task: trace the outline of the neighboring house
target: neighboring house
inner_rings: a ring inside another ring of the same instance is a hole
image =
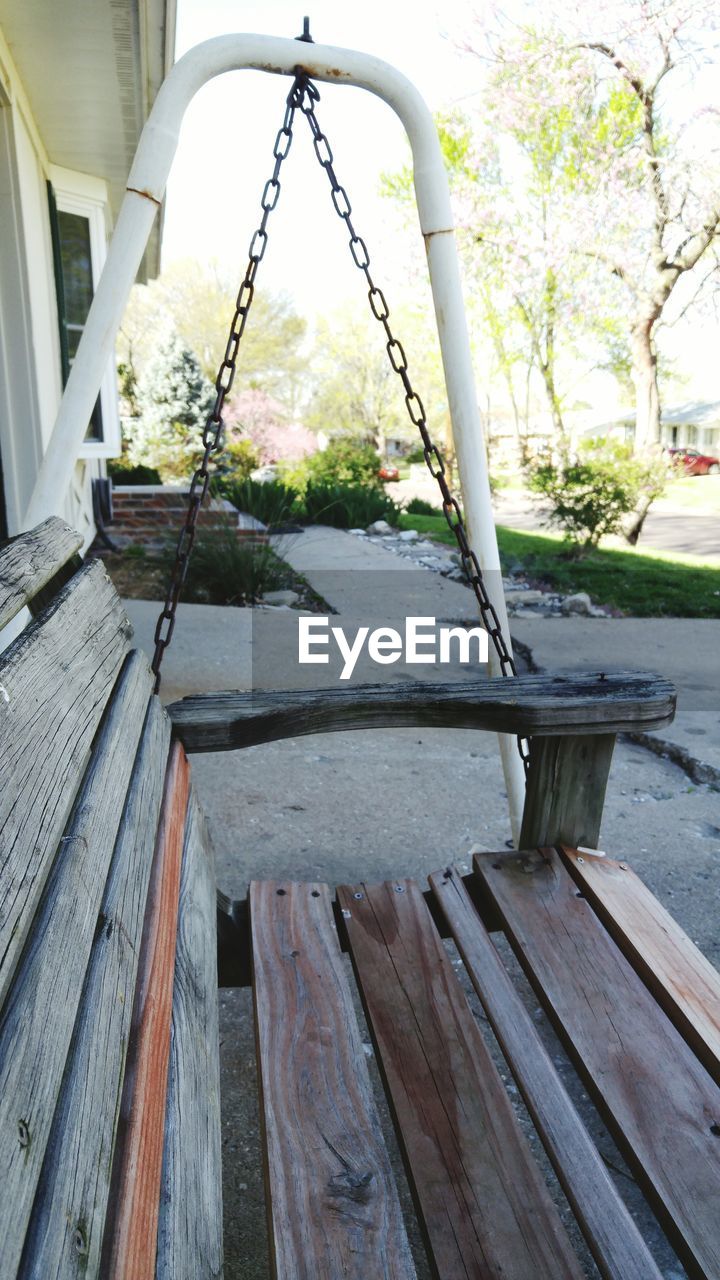
[[[700,449],[701,453],[720,454],[720,401],[689,401],[670,408],[661,407],[660,442],[665,449]],[[610,421],[597,421],[591,426],[584,426],[581,435],[613,435],[629,444],[633,443],[635,431],[635,419],[634,410],[629,410]]]
[[[176,0],[0,0],[0,538],[19,532],[87,314],[140,133],[173,56]],[[109,366],[62,514],[90,542],[94,534],[91,481],[105,472],[105,460],[121,452],[115,369]],[[159,226],[146,252],[143,279],[159,270]]]

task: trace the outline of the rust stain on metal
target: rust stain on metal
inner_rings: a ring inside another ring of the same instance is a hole
[[[337,79],[342,78],[349,78],[350,73],[338,68],[330,68],[322,69],[314,68],[308,65],[298,64],[293,68],[292,72],[288,72],[283,69],[283,74],[307,75],[311,77],[326,78],[332,77]],[[267,68],[272,71],[275,68]]]
[[[454,228],[448,228],[446,229],[438,229],[428,232],[423,232],[423,238],[427,247],[431,239],[436,236],[443,235],[454,235]]]
[[[162,202],[146,191],[128,186],[126,190],[130,193],[136,194],[148,200],[160,208]]]

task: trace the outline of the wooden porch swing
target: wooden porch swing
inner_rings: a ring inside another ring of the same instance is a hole
[[[489,596],[396,339],[315,112],[318,92],[309,77],[330,79],[362,56],[316,46],[300,67],[294,42],[235,36],[232,49],[213,50],[213,67],[260,64],[295,76],[240,294],[166,606],[159,620],[153,669],[131,644],[128,620],[100,562],[78,558],[81,539],[54,515],[0,548],[0,629],[27,605],[35,617],[0,657],[0,1276],[200,1279],[223,1274],[217,984],[253,986],[271,1272],[284,1280],[405,1280],[418,1272],[369,1077],[345,954],[350,958],[403,1161],[430,1274],[444,1279],[555,1280],[588,1274],[531,1151],[442,939],[452,938],[600,1276],[614,1280],[659,1280],[661,1272],[581,1119],[491,937],[503,931],[595,1106],[690,1276],[720,1278],[720,978],[628,866],[597,851],[605,787],[616,734],[664,727],[675,713],[673,686],[651,673],[515,675],[501,606]],[[192,697],[163,710],[156,689],[229,387],[297,109],[305,114],[388,345],[497,655],[509,679],[289,693],[221,693]],[[405,725],[491,730],[526,742],[527,789],[518,851],[475,855],[472,873],[462,876],[443,855],[427,889],[408,879],[341,885],[256,881],[243,902],[216,895],[210,848],[185,753],[230,750],[304,734]],[[95,393],[83,380],[103,362],[80,349],[73,394],[91,407]],[[211,54],[202,46],[171,74],[201,83]],[[382,63],[347,72],[354,83],[380,83]]]

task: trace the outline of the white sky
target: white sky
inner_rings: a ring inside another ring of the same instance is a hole
[[[240,279],[251,234],[259,218],[259,198],[272,166],[272,145],[282,118],[290,78],[243,70],[220,78],[200,91],[188,110],[169,186],[162,262],[185,257],[216,259]],[[479,65],[458,55],[444,35],[455,5],[446,1],[441,19],[432,0],[300,0],[267,0],[263,3],[222,0],[180,0],[177,56],[202,39],[236,30],[292,37],[300,32],[305,8],[311,9],[311,31],[316,41],[370,52],[398,66],[418,87],[434,110],[477,88]],[[292,149],[283,169],[281,199],[270,221],[268,250],[259,270],[258,282],[273,290],[286,289],[301,309],[320,313],[349,297],[365,302],[360,277],[350,258],[344,229],[332,207],[328,180],[315,159],[306,122],[298,118]],[[409,158],[403,128],[390,108],[362,89],[321,85],[320,121],[332,143],[339,180],[347,187],[357,227],[378,264],[378,280],[395,273],[409,247],[402,227],[389,202],[378,194],[381,172],[399,168]]]
[[[250,237],[259,219],[259,198],[272,166],[272,145],[283,114],[290,78],[243,70],[214,80],[199,92],[188,110],[168,188],[162,263],[184,258],[218,262],[238,283],[244,270]],[[415,83],[433,111],[468,101],[478,90],[482,70],[479,61],[460,54],[447,34],[462,31],[465,0],[236,0],[179,0],[177,57],[203,39],[237,30],[293,37],[301,31],[304,12],[309,9],[314,40],[369,52],[397,66]],[[270,220],[268,250],[258,272],[258,286],[285,291],[311,320],[352,299],[361,310],[367,304],[360,274],[351,262],[343,226],[331,206],[328,180],[315,159],[305,120],[297,119],[295,140],[284,167],[281,199]],[[339,180],[347,187],[357,228],[367,242],[379,284],[388,283],[390,308],[398,306],[398,289],[414,258],[408,233],[390,202],[379,195],[380,173],[399,168],[409,157],[403,129],[393,111],[365,90],[323,84],[318,115],[333,148]],[[709,324],[679,326],[670,340],[692,380],[679,398],[720,398],[720,378],[716,375],[720,330]],[[612,396],[614,384],[604,378],[594,392]]]

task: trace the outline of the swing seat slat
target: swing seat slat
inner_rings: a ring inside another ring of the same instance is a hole
[[[720,1238],[717,1209],[720,1180],[720,1146],[715,1118],[720,1097],[717,1087],[613,940],[570,874],[558,849],[542,849],[532,853],[475,855],[475,869],[484,889],[502,918],[504,931],[552,1023],[617,1144],[683,1260],[697,1275],[720,1275]],[[607,868],[597,868],[597,876],[607,875]]]

